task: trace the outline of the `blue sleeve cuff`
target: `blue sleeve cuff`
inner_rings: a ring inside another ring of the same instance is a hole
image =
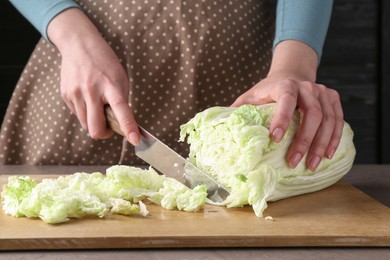
[[[326,36],[332,11],[333,4],[333,0],[279,0],[277,5],[276,22],[276,28],[275,37],[273,45],[274,47],[283,40],[295,40],[303,42],[312,48],[318,56],[319,61],[322,55],[322,51]]]
[[[319,58],[322,56],[323,42],[312,35],[302,31],[296,31],[290,30],[292,31],[285,31],[278,34],[274,41],[274,48],[275,48],[277,44],[285,40],[296,40],[304,43],[312,48],[316,53]]]
[[[21,14],[39,31],[42,36],[48,39],[47,28],[52,19],[59,14],[64,11],[70,8],[81,8],[74,1],[70,0],[38,0],[40,1],[32,0],[9,0]]]

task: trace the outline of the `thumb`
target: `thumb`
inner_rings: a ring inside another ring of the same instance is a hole
[[[233,107],[238,107],[245,104],[253,104],[254,99],[252,94],[251,93],[252,91],[250,90],[244,93],[235,100],[230,106]]]

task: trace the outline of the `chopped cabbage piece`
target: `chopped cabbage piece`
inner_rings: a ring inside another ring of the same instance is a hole
[[[32,190],[38,183],[27,176],[10,176],[8,179],[8,185],[5,185],[2,192],[2,198],[3,208],[6,214],[16,217],[22,217],[25,215],[20,212],[20,205],[24,198],[26,198],[30,194]]]

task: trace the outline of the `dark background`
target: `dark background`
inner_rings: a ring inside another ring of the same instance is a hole
[[[356,163],[364,164],[375,163],[390,163],[390,153],[386,152],[390,144],[390,90],[387,86],[390,82],[390,48],[386,48],[390,43],[389,21],[390,9],[390,0],[357,0],[353,1],[341,0],[334,0],[334,8],[331,22],[318,75],[317,81],[337,90],[341,96],[346,121],[350,123],[355,133],[355,143],[357,150]],[[1,0],[0,5],[0,85],[1,89],[0,102],[0,121],[2,121],[7,105],[20,74],[39,38],[39,34],[11,5],[7,0]]]

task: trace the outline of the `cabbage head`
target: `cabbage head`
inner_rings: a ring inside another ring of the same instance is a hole
[[[344,122],[343,134],[338,148],[331,160],[324,158],[314,173],[305,166],[306,154],[298,166],[293,169],[289,167],[286,156],[288,150],[300,123],[300,116],[299,111],[295,111],[288,129],[283,139],[277,143],[270,138],[269,125],[275,110],[275,104],[268,104],[259,106],[245,105],[237,108],[233,107],[212,107],[196,114],[190,121],[181,126],[180,141],[185,141],[190,145],[189,160],[220,183],[224,187],[230,191],[230,195],[222,204],[228,207],[240,207],[248,204],[252,206],[256,216],[262,216],[268,201],[274,201],[323,189],[335,183],[348,173],[353,163],[356,153],[353,141],[353,132],[348,123]]]

